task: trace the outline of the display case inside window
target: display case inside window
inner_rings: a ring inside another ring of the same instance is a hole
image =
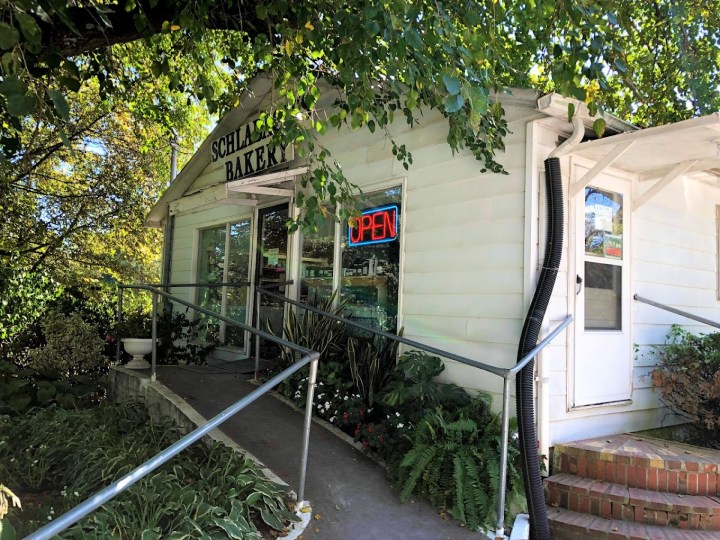
[[[224,274],[226,239],[226,225],[200,231],[197,274],[197,282],[202,283],[222,283]],[[222,306],[222,289],[218,287],[199,287],[197,291],[197,303],[202,307],[215,312],[221,312]],[[201,321],[199,328],[200,338],[207,342],[220,341],[220,324],[216,321],[202,314],[198,316]]]
[[[300,267],[301,284],[300,291],[300,301],[315,305],[319,305],[332,296],[334,271],[335,231],[336,224],[333,220],[327,219],[320,224],[317,231],[304,233],[302,240],[302,253]]]
[[[398,298],[399,286],[401,187],[370,193],[362,200],[362,214],[344,227],[342,249],[341,299],[347,303],[348,317],[370,327],[393,332],[397,331]]]

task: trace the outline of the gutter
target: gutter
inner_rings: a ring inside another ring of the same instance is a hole
[[[587,126],[591,127],[595,119],[602,117],[606,123],[606,129],[615,133],[622,133],[636,131],[640,130],[640,128],[609,113],[602,113],[592,117],[587,106],[584,102],[578,100],[565,97],[555,93],[551,93],[540,97],[537,101],[537,106],[538,110],[550,116],[567,121],[568,117],[568,106],[572,104],[575,108],[575,116],[582,118]]]

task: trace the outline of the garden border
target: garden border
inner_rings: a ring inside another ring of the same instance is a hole
[[[117,403],[125,402],[134,398],[142,400],[151,418],[156,421],[166,418],[173,419],[184,432],[188,432],[207,423],[207,419],[188,403],[159,381],[152,381],[149,375],[118,366],[111,366],[108,375],[108,400]],[[297,498],[296,492],[283,480],[254,455],[241,447],[223,432],[219,427],[208,433],[202,440],[207,443],[211,441],[218,442],[247,457],[257,464],[266,478],[275,483],[288,487],[288,495],[292,498]],[[297,540],[309,524],[312,514],[312,508],[309,501],[297,501],[294,511],[300,521],[290,525],[288,534],[282,540]]]

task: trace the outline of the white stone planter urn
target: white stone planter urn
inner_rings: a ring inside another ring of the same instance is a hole
[[[124,350],[134,358],[123,367],[131,369],[146,369],[150,367],[150,364],[146,361],[144,357],[152,352],[153,338],[122,338]]]

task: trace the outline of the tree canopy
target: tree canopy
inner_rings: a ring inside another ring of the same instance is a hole
[[[547,0],[386,1],[332,0],[287,1],[139,0],[72,2],[61,0],[7,0],[0,5],[0,117],[4,126],[0,145],[4,159],[15,165],[22,157],[27,118],[41,118],[66,141],[74,131],[67,98],[83,88],[94,87],[98,99],[122,101],[169,126],[179,125],[175,112],[194,102],[205,102],[210,112],[222,113],[236,104],[251,79],[262,72],[274,78],[278,100],[258,119],[258,127],[301,146],[300,153],[313,164],[313,173],[305,180],[312,194],[301,201],[312,220],[321,198],[334,203],[348,200],[351,190],[341,170],[317,141],[317,134],[338,126],[384,131],[397,115],[412,125],[425,108],[438,108],[449,120],[448,143],[453,149],[470,148],[487,170],[501,170],[494,158],[506,130],[501,106],[489,100],[491,93],[513,85],[560,93],[587,102],[602,132],[602,111],[609,111],[642,125],[664,123],[716,110],[720,105],[717,80],[720,6],[717,1],[662,0],[629,2],[618,0],[559,2]],[[318,80],[325,79],[341,90],[332,110],[318,107]],[[408,167],[413,158],[406,148],[393,143],[395,155]]]

